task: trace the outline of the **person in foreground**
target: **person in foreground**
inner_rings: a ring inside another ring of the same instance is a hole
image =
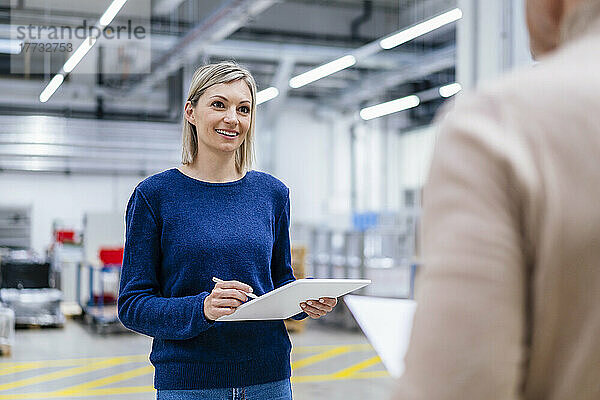
[[[533,68],[517,72],[470,95],[458,99],[455,109],[443,118],[424,195],[422,230],[423,267],[417,282],[417,309],[404,373],[397,386],[393,399],[412,400],[416,399],[439,400],[458,399],[585,400],[600,399],[600,163],[600,0],[527,0],[527,15],[533,53],[541,62]]]
[[[249,72],[234,63],[226,62],[201,67],[194,74],[184,112],[183,145],[183,165],[147,178],[136,187],[128,203],[126,214],[126,239],[118,305],[120,321],[128,328],[154,338],[150,360],[155,368],[154,382],[158,400],[219,399],[292,399],[290,380],[290,341],[283,321],[219,322],[219,317],[231,314],[247,299],[247,293],[263,294],[294,280],[290,259],[289,221],[290,209],[288,188],[273,176],[250,169],[256,108],[256,84]],[[297,315],[295,319],[322,317],[336,305],[336,298],[323,298],[300,304],[305,312]]]

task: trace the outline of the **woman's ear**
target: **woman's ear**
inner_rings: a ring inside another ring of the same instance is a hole
[[[197,124],[196,123],[195,121],[194,110],[193,106],[190,101],[185,102],[184,111],[184,116],[187,121],[193,125]]]

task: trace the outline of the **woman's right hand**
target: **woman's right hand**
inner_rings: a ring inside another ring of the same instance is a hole
[[[211,293],[204,299],[204,312],[206,319],[213,321],[223,316],[233,314],[240,305],[247,301],[247,297],[245,293],[250,293],[254,290],[248,285],[237,281],[224,281],[216,283]]]

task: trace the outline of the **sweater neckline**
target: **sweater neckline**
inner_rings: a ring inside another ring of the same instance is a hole
[[[200,180],[196,178],[190,176],[184,173],[177,168],[173,168],[174,171],[185,179],[190,180],[202,185],[207,186],[213,187],[226,186],[231,186],[239,184],[243,182],[246,178],[252,171],[248,171],[239,179],[233,181],[223,182],[209,182]]]

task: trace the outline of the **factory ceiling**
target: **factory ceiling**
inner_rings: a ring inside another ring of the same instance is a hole
[[[207,62],[233,59],[249,68],[257,80],[259,91],[272,86],[279,88],[278,104],[297,98],[319,104],[340,99],[332,106],[342,113],[356,113],[361,107],[433,89],[455,81],[455,24],[450,24],[389,50],[376,47],[379,39],[457,7],[455,0],[223,0],[128,0],[109,25],[111,36],[100,35],[89,51],[76,66],[68,64],[74,50],[87,40],[83,32],[91,33],[112,1],[85,0],[76,2],[64,0],[5,0],[0,3],[0,117],[9,118],[0,131],[0,169],[11,170],[28,163],[22,145],[41,145],[18,136],[19,116],[32,117],[24,120],[39,128],[42,120],[52,116],[98,120],[98,124],[118,119],[124,124],[138,121],[174,124],[179,122],[181,108],[191,73],[198,66]],[[348,54],[355,55],[356,62],[350,67],[299,88],[292,88],[287,84],[291,78]],[[411,112],[402,129],[428,123],[443,100],[432,96]],[[77,123],[55,123],[49,124],[70,151],[77,148],[77,139],[67,127]],[[58,73],[62,84],[46,100],[43,91]],[[74,154],[64,151],[51,160],[58,166],[63,158],[75,163]],[[166,159],[176,152],[176,145],[170,152]],[[15,39],[21,48],[15,50]],[[157,148],[163,147],[158,139]],[[35,41],[40,42],[33,51]]]

